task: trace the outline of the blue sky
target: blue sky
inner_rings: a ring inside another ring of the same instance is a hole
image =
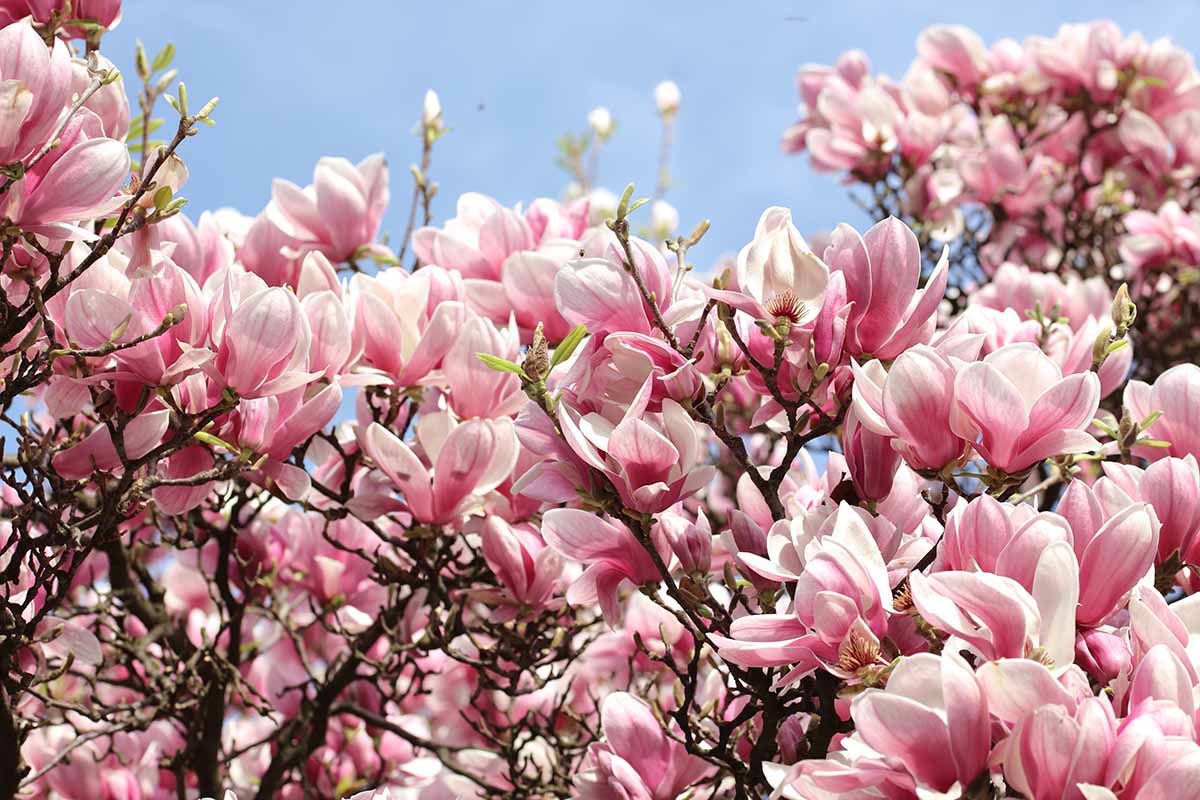
[[[681,212],[684,228],[707,216],[714,224],[702,250],[693,252],[698,265],[739,247],[751,237],[758,214],[769,204],[790,206],[802,231],[826,229],[839,221],[864,222],[834,177],[813,173],[804,158],[782,155],[778,136],[796,115],[794,72],[801,63],[831,63],[841,52],[856,47],[868,52],[877,70],[899,76],[912,59],[916,34],[928,24],[966,23],[991,40],[1053,32],[1061,22],[1107,17],[1152,39],[1166,35],[1194,51],[1200,49],[1200,4],[1139,0],[1087,2],[827,2],[655,0],[651,2],[441,2],[290,0],[126,0],[124,22],[105,41],[104,51],[131,77],[134,40],[141,39],[152,53],[169,39],[178,47],[177,63],[195,105],[219,94],[218,125],[185,144],[183,154],[191,169],[189,212],[229,205],[253,215],[266,203],[274,175],[307,184],[314,162],[322,155],[343,155],[355,160],[375,151],[385,151],[391,163],[393,203],[383,227],[397,237],[403,229],[411,183],[406,166],[418,157],[418,140],[412,134],[426,88],[438,89],[452,133],[438,143],[431,175],[442,187],[433,207],[439,219],[453,213],[454,198],[466,190],[482,191],[508,204],[559,194],[567,179],[553,164],[555,137],[584,127],[587,112],[597,104],[609,107],[621,126],[602,159],[600,181],[618,191],[631,179],[650,191],[655,176],[658,127],[651,90],[659,80],[673,78],[683,91],[674,158],[675,185],[668,196]]]

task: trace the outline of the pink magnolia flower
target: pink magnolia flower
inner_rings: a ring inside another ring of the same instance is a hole
[[[1128,643],[1115,633],[1096,628],[1081,630],[1076,640],[1076,663],[1098,682],[1107,685],[1120,674],[1128,672],[1131,665],[1131,658]]]
[[[927,623],[950,634],[985,660],[1026,657],[1039,648],[1055,664],[1061,666],[1072,664],[1074,653],[1076,599],[1079,593],[1079,577],[1072,552],[1064,542],[1049,544],[1037,560],[1031,593],[1014,579],[986,572],[949,571],[926,575],[915,571],[908,577],[913,605]]]
[[[940,469],[961,459],[970,442],[960,435],[953,424],[956,370],[951,361],[936,349],[917,344],[900,355],[886,373],[878,360],[872,360],[862,367],[852,362],[855,379],[853,387],[853,408],[864,426],[881,435],[893,437],[895,446],[910,466],[919,469]],[[971,357],[978,352],[978,339],[962,355]]]
[[[799,82],[802,96],[809,112],[809,116],[784,134],[784,149],[792,153],[806,148],[810,153],[814,167],[821,171],[858,170],[871,176],[884,171],[899,143],[899,131],[904,121],[904,113],[895,95],[895,86],[884,80],[878,80],[868,75],[869,63],[861,53],[853,52],[843,57],[834,72],[819,68],[802,71]]]
[[[976,674],[988,698],[990,714],[1008,729],[1038,708],[1050,704],[1059,705],[1072,714],[1084,703],[1093,698],[1093,693],[1085,675],[1076,666],[1049,668],[1043,661],[1030,658],[1002,658],[979,665]]]
[[[1111,481],[1101,478],[1094,489],[1079,481],[1072,482],[1062,496],[1056,511],[1071,525],[1074,550],[1079,562],[1080,590],[1077,618],[1081,625],[1094,625],[1103,621],[1118,605],[1120,600],[1152,566],[1157,550],[1160,525],[1149,504],[1133,501]]]
[[[416,425],[417,440],[433,473],[410,446],[378,423],[372,423],[359,434],[360,445],[401,494],[403,501],[382,504],[407,511],[419,522],[434,525],[448,525],[481,508],[481,498],[508,478],[516,462],[518,449],[515,432],[510,419],[475,419],[457,424],[446,412],[422,417]],[[352,501],[357,513],[366,518],[377,516],[378,506],[365,504],[362,497],[357,503]]]
[[[1169,442],[1169,447],[1137,447],[1138,454],[1152,460],[1169,456],[1181,458],[1190,454],[1200,459],[1200,366],[1193,364],[1180,364],[1160,374],[1152,386],[1140,381],[1132,381],[1125,387],[1124,403],[1139,421],[1147,419],[1154,411],[1162,414],[1147,430],[1148,435],[1157,440]]]
[[[188,272],[202,287],[210,276],[228,267],[233,262],[234,244],[221,229],[215,215],[205,211],[195,224],[183,213],[175,214],[153,225],[147,225],[117,241],[116,248],[131,258],[126,271],[134,276],[148,270],[153,272],[154,254],[155,250]]]
[[[1043,349],[1060,367],[1065,376],[1092,371],[1094,357],[1093,350],[1097,339],[1104,334],[1106,341],[1112,328],[1108,322],[1089,316],[1073,330],[1066,326],[1056,325],[1044,336]],[[1133,347],[1126,341],[1125,346],[1107,356],[1097,373],[1099,379],[1101,397],[1105,398],[1124,385],[1134,359]]]
[[[948,276],[949,264],[945,253],[922,291],[917,288],[921,270],[920,244],[907,225],[892,216],[874,226],[863,236],[845,223],[836,228],[824,253],[824,260],[832,271],[841,272],[846,288],[845,301],[852,304],[846,319],[844,350],[854,356],[870,355],[883,360],[892,360],[915,343],[928,341],[936,323],[936,312],[944,294]]]
[[[794,614],[760,614],[741,617],[732,624],[729,637],[711,636],[721,657],[735,664],[758,667],[796,664],[788,679],[801,677],[821,665],[849,676],[879,660],[879,639],[887,634],[889,617],[893,610],[887,569],[878,545],[862,517],[852,507],[842,504],[837,511],[832,530],[805,550],[794,593]]]
[[[979,202],[999,204],[1008,213],[1018,218],[1049,202],[1059,164],[1047,155],[1035,154],[1030,157],[1021,149],[1019,140],[1011,122],[1007,117],[997,115],[983,126],[983,137],[976,147],[965,156],[959,168],[967,193]]]
[[[972,30],[962,25],[934,25],[923,30],[917,40],[917,52],[925,63],[943,73],[952,80],[957,89],[969,91],[981,81],[988,67],[988,53],[980,37]]]
[[[70,50],[57,39],[49,49],[30,24],[15,22],[0,29],[0,95],[5,112],[0,125],[0,164],[8,165],[25,160],[45,145],[60,119],[61,114],[71,101],[72,73]],[[17,13],[12,19],[19,19],[25,15]],[[0,12],[0,24],[4,21]]]
[[[1130,716],[1136,716],[1152,704],[1167,703],[1181,711],[1186,719],[1194,724],[1196,706],[1192,673],[1192,665],[1185,664],[1167,645],[1159,644],[1147,651],[1135,665],[1129,677],[1129,683],[1123,697],[1118,694],[1118,699],[1126,705],[1130,712]]]
[[[306,316],[294,292],[280,287],[254,289],[257,284],[247,276],[235,290],[236,277],[231,271],[226,278],[224,291],[214,301],[225,316],[222,326],[214,319],[213,336],[216,343],[216,359],[211,368],[214,380],[231,388],[244,398],[257,398],[285,392],[307,384],[320,374],[308,371],[307,364],[311,343],[311,333]],[[251,293],[240,298],[234,298],[234,291]]]
[[[1032,592],[1041,558],[1051,544],[1063,541],[1069,548],[1073,542],[1071,527],[1065,519],[1051,512],[1037,512],[1029,505],[1008,505],[984,494],[966,503],[958,503],[950,513],[934,567],[952,570],[978,570],[1011,578],[1019,582],[1027,590]]]
[[[1156,211],[1137,209],[1129,212],[1122,220],[1127,234],[1120,240],[1119,252],[1125,264],[1139,272],[1166,265],[1171,259],[1178,259],[1189,264],[1200,263],[1200,215],[1185,212],[1176,201],[1168,200]]]
[[[351,551],[372,552],[379,550],[382,544],[378,537],[363,523],[350,516],[327,525],[322,517],[290,510],[278,524],[270,527],[268,543],[271,555],[279,565],[278,580],[290,589],[305,593],[321,603],[335,604],[338,623],[355,633],[367,628],[386,600],[386,588],[372,578],[370,565]],[[242,556],[249,563],[250,557]]]
[[[199,485],[161,486],[154,489],[152,494],[157,507],[167,514],[183,514],[201,505],[213,488],[213,482],[207,482]],[[160,464],[159,471],[162,476],[171,479],[179,479],[190,478],[214,466],[214,458],[208,449],[199,445],[191,445],[175,452]]]
[[[437,267],[427,266],[412,275],[402,268],[391,268],[370,276],[358,273],[350,282],[347,299],[354,326],[353,337],[363,343],[359,366],[383,374],[400,386],[411,386],[439,367],[468,318],[469,310],[461,301],[462,291],[461,282]],[[471,360],[478,361],[472,353]]]
[[[112,356],[118,367],[112,376],[119,381],[136,383],[139,387],[174,384],[212,360],[213,354],[206,349],[208,330],[205,299],[192,277],[165,258],[157,275],[138,278],[123,284],[114,280],[110,286],[80,287],[70,292],[64,308],[63,323],[71,341],[84,348],[100,348],[109,343],[125,344],[150,334],[170,316],[183,318],[158,336],[118,351]]]
[[[1124,721],[1103,782],[1120,792],[1119,796],[1142,800],[1172,797],[1191,798],[1196,796],[1196,781],[1200,774],[1200,749],[1194,740],[1191,720],[1170,703],[1149,703],[1138,713]],[[1085,794],[1086,800],[1108,800],[1119,795],[1102,785]]]
[[[120,22],[122,0],[71,0],[69,7],[69,19],[92,21],[107,29],[113,29]],[[6,5],[17,6],[12,13],[19,19],[22,15],[19,11],[22,6],[39,23],[48,23],[52,15],[57,14],[62,18],[68,7],[66,0],[7,0]],[[89,34],[86,30],[72,25],[63,30],[72,38],[84,38]]]
[[[1041,706],[1019,721],[1004,745],[1004,775],[1009,784],[1027,797],[1051,800],[1081,800],[1085,797],[1078,785],[1104,782],[1106,766],[1117,740],[1116,723],[1111,707],[1105,699],[1091,698],[1072,711],[1061,705],[1049,703]]]
[[[711,568],[713,544],[713,536],[707,514],[701,513],[697,514],[694,522],[681,512],[671,508],[659,515],[658,523],[681,567],[685,573],[695,576],[707,576]]]
[[[1195,457],[1190,455],[1183,459],[1170,457],[1154,462],[1145,471],[1135,466],[1112,463],[1104,463],[1105,475],[1129,497],[1150,504],[1160,524],[1156,564],[1163,564],[1173,554],[1179,554],[1185,563],[1195,563],[1197,537],[1200,533],[1200,470]]]
[[[765,559],[769,555],[768,534],[774,523],[772,512],[748,473],[740,476],[736,485],[735,492],[738,507],[729,510],[729,530],[721,534],[720,540],[723,549],[749,580],[760,590],[769,590],[777,586],[778,577],[770,570],[764,570],[758,559]],[[781,497],[796,491],[795,482],[789,477],[785,477],[780,488]],[[794,580],[800,572],[798,567],[787,575],[788,579]]]
[[[829,268],[811,249],[792,222],[791,213],[787,208],[773,207],[766,210],[760,218],[752,242],[740,250],[734,275],[735,288],[728,290],[705,289],[709,296],[746,313],[759,320],[772,321],[783,319],[799,326],[814,319],[820,310],[829,280]]]
[[[840,518],[840,507],[826,497],[809,509],[797,511],[794,517],[770,523],[762,545],[756,549],[744,548],[737,553],[737,561],[752,582],[758,575],[773,581],[794,582],[798,580],[809,558],[819,551],[821,539],[830,535],[844,522]],[[866,525],[886,564],[889,585],[897,585],[934,543],[923,530],[928,522],[928,508],[918,508],[912,501],[912,493],[917,491],[918,481],[909,469],[903,468],[896,473],[891,494],[877,504],[878,516],[873,516],[863,509],[854,509]],[[831,452],[825,482],[827,487],[838,486],[843,480],[847,470],[839,463],[839,455]],[[730,521],[734,529],[751,528],[740,535],[746,539],[759,525],[739,511]],[[797,492],[786,499],[790,509],[796,507],[801,492]],[[930,532],[934,537],[938,533],[931,528]]]
[[[17,181],[0,201],[0,214],[19,225],[27,232],[52,235],[60,239],[94,239],[95,234],[78,226],[77,222],[102,218],[122,207],[128,198],[118,192],[128,178],[131,160],[124,143],[104,137],[102,123],[95,114],[84,108],[75,112],[59,137],[61,143],[40,160]]]
[[[555,590],[562,570],[562,564],[558,551],[546,545],[533,527],[525,524],[511,525],[497,516],[489,516],[483,526],[480,535],[484,557],[504,588],[505,594],[492,597],[508,604],[509,609],[501,615],[515,614],[518,607],[537,609],[545,607]]]
[[[547,543],[563,556],[589,565],[579,579],[569,584],[566,595],[567,601],[575,606],[598,603],[606,620],[613,626],[622,618],[617,588],[627,580],[639,586],[660,581],[661,576],[651,556],[630,530],[621,522],[605,518],[581,509],[558,508],[547,511],[543,516],[542,533]],[[660,536],[653,539],[653,545],[664,562],[669,556],[669,548]]]
[[[667,735],[646,703],[626,692],[614,692],[604,699],[600,714],[604,742],[590,745],[584,765],[575,779],[575,787],[581,800],[608,800],[613,797],[628,800],[674,800],[689,787],[710,771],[710,767],[702,760],[687,753],[683,745]]]
[[[1200,682],[1200,676],[1188,651],[1194,648],[1200,631],[1200,616],[1197,611],[1200,595],[1191,595],[1177,602],[1168,605],[1161,594],[1150,585],[1140,583],[1130,592],[1128,606],[1129,616],[1128,637],[1131,662],[1140,662],[1150,650],[1159,645],[1165,645],[1185,667],[1194,684]]]
[[[1064,89],[1085,88],[1097,98],[1110,96],[1116,89],[1119,70],[1130,65],[1144,45],[1144,41],[1125,37],[1115,23],[1106,20],[1077,24],[1063,24],[1054,37],[1031,37],[1027,46],[1037,67]]]
[[[266,396],[241,400],[226,426],[220,429],[224,439],[269,458],[261,467],[263,474],[275,480],[287,497],[299,500],[306,495],[311,485],[309,475],[303,468],[284,463],[294,448],[306,441],[331,421],[342,403],[342,388],[336,383],[307,389],[302,386]]]
[[[113,471],[120,467],[122,463],[108,426],[99,423],[82,441],[55,454],[52,461],[55,471],[66,480],[82,480],[98,471]],[[170,420],[170,410],[162,409],[142,413],[132,419],[125,427],[123,433],[125,456],[132,460],[140,459],[160,444],[168,429]]]
[[[335,262],[344,261],[354,256],[357,250],[373,243],[389,201],[387,165],[382,154],[374,154],[355,165],[343,158],[326,157],[319,160],[314,170],[313,183],[303,189],[286,180],[276,179],[272,188],[272,201],[266,212],[267,217],[287,236],[304,248],[318,250]]]
[[[975,448],[991,466],[1010,474],[1018,474],[1050,456],[1098,450],[1100,445],[1086,430],[1098,408],[1100,388],[1098,377],[1090,372],[1063,377],[1060,367],[1034,345],[1012,343],[961,369],[955,380],[955,399],[961,414],[955,420],[955,429],[965,440],[975,442]]]
[[[301,298],[301,307],[307,319],[312,336],[310,346],[308,365],[311,371],[320,373],[322,378],[335,382],[356,360],[361,348],[361,341],[355,341],[348,311],[339,293],[332,290],[321,290],[304,294]],[[319,258],[319,254],[312,255]]]
[[[681,403],[696,399],[703,391],[701,372],[694,362],[686,359],[663,340],[646,334],[620,331],[603,337],[603,348],[597,347],[590,368],[589,378],[597,384],[605,399],[624,404],[631,402],[648,379],[652,381],[648,410],[659,411],[664,397]]]
[[[886,690],[868,689],[853,700],[850,713],[855,725],[855,738],[909,774],[919,796],[924,792],[944,792],[949,796],[971,784],[986,766],[991,740],[986,696],[968,664],[959,655],[948,653],[938,656],[926,652],[904,657],[889,677]]]
[[[620,331],[649,334],[652,328],[635,282],[622,268],[604,258],[588,258],[570,262],[557,274],[555,284],[555,303],[563,318],[571,325],[584,325],[592,336]]]
[[[544,197],[534,201],[525,212],[504,207],[490,197],[469,192],[459,197],[456,216],[439,229],[425,226],[413,235],[413,248],[421,262],[456,271],[464,276],[468,302],[474,310],[502,325],[512,312],[526,342],[540,321],[550,342],[559,341],[574,325],[566,321],[555,304],[557,276],[569,260],[578,257],[588,223],[587,199],[565,206]]]
[[[1172,160],[1171,143],[1163,129],[1152,117],[1136,109],[1127,109],[1122,115],[1116,131],[1120,143],[1128,152],[1130,159],[1151,174],[1160,174],[1169,170]]]
[[[659,512],[692,495],[712,480],[716,468],[705,464],[705,442],[697,425],[679,404],[669,399],[662,400],[662,412],[655,416],[646,411],[651,391],[651,377],[643,386],[634,400],[615,424],[599,412],[581,413],[564,401],[559,407],[559,419],[567,444],[584,463],[606,475],[613,483],[625,504],[636,510],[651,513]]]
[[[1094,277],[1083,280],[1073,273],[1062,277],[1052,273],[1034,271],[1023,265],[1006,262],[998,267],[988,282],[969,295],[968,304],[999,310],[1012,309],[1021,315],[1039,308],[1046,317],[1061,316],[1067,318],[1072,328],[1076,328],[1089,317],[1102,318],[1108,315],[1112,301],[1111,291],[1101,277]]]
[[[870,429],[861,423],[852,409],[846,416],[842,436],[842,445],[847,467],[859,496],[864,499],[876,501],[884,499],[891,492],[896,472],[901,462],[901,454],[893,445],[893,440]]]
[[[460,418],[481,417],[503,417],[513,415],[526,401],[518,377],[514,374],[493,369],[479,359],[478,354],[492,355],[511,361],[519,360],[520,343],[515,325],[501,330],[490,320],[469,311],[462,325],[454,332],[454,340],[446,352],[442,367],[445,384],[449,392],[449,406]]]
[[[421,262],[457,270],[470,279],[499,280],[502,267],[508,257],[516,252],[536,250],[539,238],[535,236],[533,225],[519,211],[505,208],[492,198],[476,193],[467,193],[458,197],[456,215],[441,228],[423,227],[414,232],[413,247]],[[544,237],[548,232],[551,238],[568,233],[568,238],[577,238],[583,229],[576,216],[575,222],[564,222],[561,215],[544,204],[537,204],[536,217]]]
[[[630,272],[624,267],[626,255],[611,234],[601,234],[588,240],[580,250],[585,257],[570,261],[554,277],[554,302],[564,321],[572,326],[584,325],[593,336],[617,332],[649,334],[654,330],[651,312]],[[681,321],[678,315],[681,308],[686,315],[691,309],[685,303],[673,309],[676,294],[671,271],[659,250],[641,239],[631,238],[630,249],[634,259],[633,268],[641,278],[648,292],[654,296],[660,311],[669,325]],[[594,257],[592,250],[598,250],[604,257]]]

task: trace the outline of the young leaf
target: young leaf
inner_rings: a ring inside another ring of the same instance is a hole
[[[175,55],[175,47],[172,43],[168,42],[155,56],[151,64],[151,72],[157,72],[167,68],[172,62]]]
[[[550,364],[552,368],[569,359],[582,341],[588,335],[588,331],[584,325],[578,325],[564,337],[562,341],[554,349]]]
[[[519,365],[511,361],[492,355],[484,353],[477,353],[477,358],[482,362],[493,370],[512,373],[527,379],[525,372]]]
[[[155,209],[161,212],[172,199],[173,192],[170,186],[161,186],[155,192],[153,198],[153,202]]]

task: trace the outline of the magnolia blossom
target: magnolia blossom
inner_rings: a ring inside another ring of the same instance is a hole
[[[313,184],[302,189],[289,181],[277,178],[272,188],[272,201],[266,212],[267,217],[287,236],[297,242],[300,247],[318,250],[334,261],[343,261],[353,257],[358,249],[370,244],[378,231],[382,217],[389,203],[387,164],[382,154],[374,154],[355,165],[343,158],[322,158],[314,169]]]
[[[589,748],[587,764],[574,781],[581,798],[627,797],[631,800],[672,800],[707,772],[709,768],[703,761],[687,754],[680,744],[667,736],[646,704],[628,693],[614,693],[604,700],[601,710],[601,720],[606,742]]]
[[[506,479],[514,466],[517,455],[515,433],[509,420],[473,420],[457,424],[447,413],[423,418],[418,424],[418,439],[433,473],[409,446],[380,424],[372,423],[362,434],[362,447],[402,495],[401,501],[363,497],[357,502],[366,516],[375,516],[367,509],[376,510],[394,506],[405,510],[421,522],[435,525],[449,523],[476,509],[481,497]]]
[[[823,258],[833,271],[829,291],[836,304],[846,304],[844,350],[855,356],[871,355],[886,360],[894,358],[911,346],[928,339],[936,321],[935,313],[944,293],[948,276],[948,263],[944,254],[924,290],[916,291],[922,262],[918,241],[910,229],[893,216],[874,226],[863,237],[844,223],[834,230]]]
[[[740,251],[734,275],[735,290],[722,291],[709,290],[710,296],[759,319],[768,321],[785,320],[796,325],[801,325],[814,319],[819,311],[829,279],[829,268],[810,248],[792,222],[791,212],[784,208],[772,207],[763,213],[758,222],[753,241]]]
[[[220,793],[420,800],[569,794],[592,800],[755,798],[941,800],[1009,795],[1030,800],[1151,800],[1198,797],[1200,650],[1200,371],[1193,359],[1199,224],[1187,201],[1200,156],[1200,76],[1187,52],[1101,22],[1065,26],[1052,36],[988,43],[961,25],[925,29],[902,78],[875,77],[863,52],[800,69],[801,117],[785,144],[864,187],[872,223],[802,238],[786,208],[768,208],[737,258],[719,259],[703,232],[675,240],[680,215],[660,196],[643,212],[596,183],[593,163],[615,126],[602,106],[560,153],[579,185],[514,207],[470,191],[444,209],[428,176],[418,175],[413,212],[433,215],[390,252],[380,231],[390,192],[384,159],[321,158],[307,188],[276,180],[268,207],[252,218],[226,208],[187,219],[174,199],[198,173],[199,119],[183,116],[179,136],[150,147],[156,174],[132,174],[127,137],[153,134],[100,54],[119,3],[0,2],[0,403],[5,431],[0,491],[0,796],[120,800]],[[416,132],[436,171],[451,120],[432,90],[421,104]],[[679,112],[679,87],[664,81],[654,95],[664,133]],[[161,94],[169,51],[137,70]]]
[[[954,420],[955,430],[975,447],[990,465],[1009,473],[1017,473],[1050,456],[1096,450],[1100,445],[1085,429],[1094,416],[1099,403],[1100,386],[1098,378],[1091,372],[1063,377],[1060,368],[1034,345],[1012,343],[986,356],[982,361],[965,366],[955,379],[955,400],[962,414]]]

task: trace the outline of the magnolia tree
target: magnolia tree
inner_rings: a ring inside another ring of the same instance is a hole
[[[1200,79],[1187,53],[1098,22],[987,49],[970,30],[926,30],[903,82],[873,78],[862,53],[801,71],[802,117],[784,141],[860,187],[874,222],[803,239],[786,208],[767,208],[734,261],[692,270],[708,221],[681,237],[663,196],[679,88],[659,85],[663,165],[648,224],[631,187],[620,198],[595,187],[595,159],[615,128],[607,110],[592,111],[587,133],[562,139],[560,160],[575,181],[567,197],[509,208],[482,194],[462,195],[451,218],[434,220],[433,146],[446,131],[436,94],[425,99],[407,230],[389,245],[378,237],[390,194],[384,158],[322,158],[306,188],[279,179],[260,214],[182,214],[186,153],[217,104],[191,104],[164,51],[137,52],[137,105],[100,47],[120,2],[0,1],[0,422],[0,798],[584,798],[588,800],[911,798],[1147,800],[1200,798],[1197,690],[1200,678],[1200,380],[1198,323]]]

